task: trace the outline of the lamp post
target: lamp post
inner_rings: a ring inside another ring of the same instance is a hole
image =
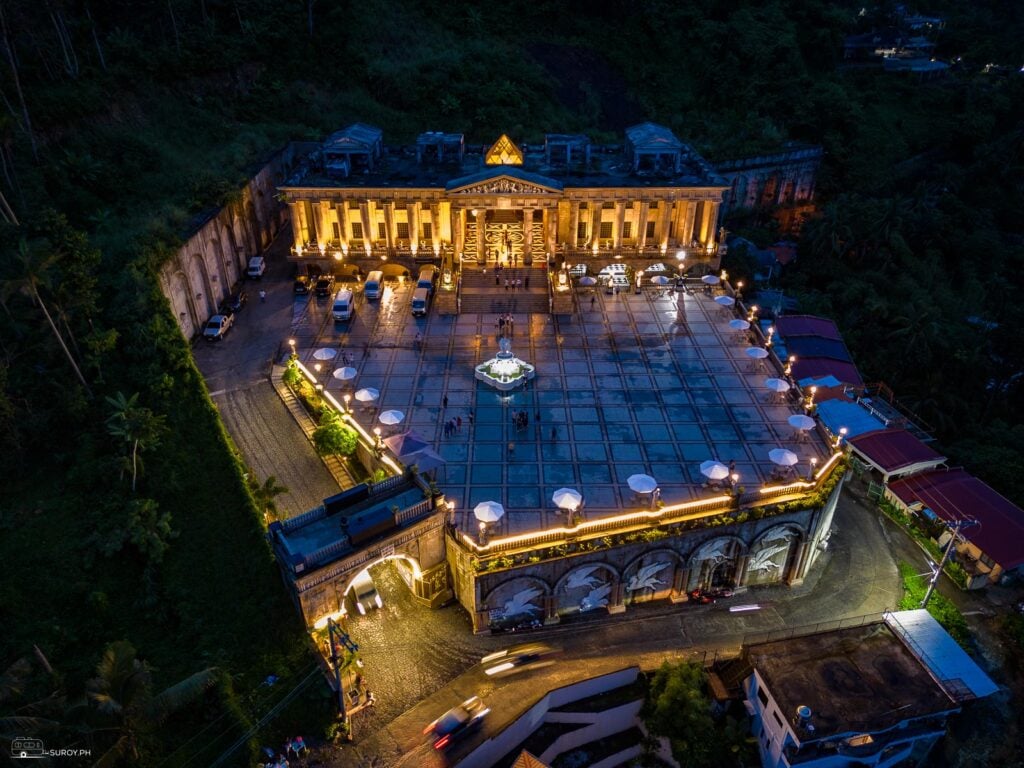
[[[845,427],[841,427],[836,438],[834,445],[834,449],[839,449],[843,444],[847,434],[848,434],[848,429]]]
[[[770,348],[773,343],[773,336],[775,332],[774,326],[769,326],[767,330],[767,336],[765,346],[766,348]]]
[[[374,427],[373,432],[375,439],[375,447],[378,451],[382,449],[383,443],[381,436],[381,427]]]
[[[736,286],[735,295],[735,299],[738,301],[742,299],[742,290],[744,286],[744,281],[739,281]]]
[[[478,537],[480,545],[482,546],[486,544],[486,535],[487,523],[480,520],[479,525],[479,532]]]
[[[805,408],[808,412],[812,410],[814,406],[814,401],[817,389],[817,386],[810,386],[809,393],[806,399]]]
[[[319,385],[320,377],[320,373],[322,369],[322,365],[319,363],[315,363],[313,367],[315,372],[316,385]]]
[[[344,406],[347,413],[351,413],[351,408],[350,404],[351,400],[351,395],[346,393],[343,397]]]
[[[809,466],[810,468],[808,477],[808,481],[813,481],[814,479],[815,471],[818,461],[817,457],[812,457],[809,461]]]
[[[750,307],[747,318],[748,322],[753,324],[756,320],[757,313],[759,312],[759,308],[755,305]]]
[[[784,367],[784,374],[787,378],[792,376],[792,367],[796,360],[796,357],[791,355],[788,359],[786,364]]]
[[[961,528],[977,524],[977,521],[973,519],[963,519],[955,521],[952,525],[952,534],[943,553],[943,556],[938,564],[933,564],[932,571],[932,575],[920,606],[922,608],[926,608],[939,577],[946,563],[949,559],[956,545],[956,541],[960,534]]]
[[[288,338],[287,342],[290,348],[290,353],[291,359],[296,359],[297,355],[296,354],[296,340],[293,338]]]

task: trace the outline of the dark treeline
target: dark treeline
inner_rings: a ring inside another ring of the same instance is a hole
[[[108,642],[127,639],[153,667],[157,688],[212,666],[231,673],[178,730],[168,723],[138,739],[139,763],[160,763],[179,734],[227,711],[239,725],[266,708],[257,682],[272,671],[293,682],[307,666],[301,631],[279,588],[242,473],[158,287],[155,272],[199,213],[232,201],[245,174],[288,139],[317,138],[355,119],[382,125],[389,143],[408,141],[422,130],[463,131],[472,143],[491,141],[501,132],[535,142],[546,132],[586,131],[599,140],[616,140],[625,125],[643,118],[663,122],[714,160],[774,149],[789,139],[821,143],[827,151],[819,186],[822,217],[807,224],[800,259],[784,277],[787,291],[800,293],[807,309],[836,317],[868,379],[886,381],[936,429],[948,453],[1019,502],[1024,500],[1024,431],[1021,413],[1022,152],[1024,77],[1017,75],[1024,6],[1013,1],[936,2],[918,10],[946,17],[938,55],[963,59],[947,79],[932,83],[841,66],[842,36],[887,24],[894,5],[835,2],[620,0],[605,3],[544,1],[470,5],[407,0],[132,0],[3,0],[0,4],[0,496],[0,662],[12,663],[39,645],[61,671],[36,684],[37,692],[83,693]],[[759,240],[772,240],[771,226],[752,211],[729,224]],[[188,748],[206,765],[239,731]],[[987,62],[1010,66],[1009,75],[980,73]],[[111,732],[99,730],[89,743],[106,750]],[[0,698],[0,715],[20,706]]]

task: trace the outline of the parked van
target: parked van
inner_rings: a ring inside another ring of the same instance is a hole
[[[260,256],[254,256],[249,259],[247,271],[247,276],[251,279],[260,279],[266,270],[266,265],[264,257]]]
[[[354,313],[354,295],[352,290],[346,288],[342,288],[335,294],[332,310],[332,314],[335,321],[346,321],[352,318]]]
[[[355,580],[352,587],[353,595],[357,609],[361,615],[365,615],[368,611],[382,607],[382,601],[376,589],[372,579],[368,571],[363,571]]]
[[[417,287],[413,292],[411,302],[412,316],[425,316],[427,313],[428,305],[430,298],[430,292],[427,288]]]
[[[378,270],[369,273],[364,284],[364,292],[367,299],[379,299],[381,295],[383,287],[383,273]]]
[[[425,288],[432,293],[434,291],[437,274],[437,268],[432,266],[425,266],[420,270],[416,288]]]

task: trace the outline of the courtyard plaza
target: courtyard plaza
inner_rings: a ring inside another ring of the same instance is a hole
[[[335,359],[321,366],[320,380],[339,399],[367,386],[381,392],[376,403],[351,402],[357,419],[368,431],[380,426],[384,437],[411,429],[429,440],[447,463],[437,471],[437,482],[455,508],[455,523],[461,531],[478,531],[472,508],[483,500],[501,502],[507,513],[487,530],[490,537],[536,531],[565,524],[565,515],[550,499],[557,488],[574,487],[583,494],[585,518],[592,520],[650,506],[651,494],[637,495],[626,486],[629,475],[650,474],[657,480],[663,504],[670,505],[724,492],[709,486],[699,467],[710,458],[732,466],[740,485],[749,491],[770,481],[777,469],[767,455],[774,447],[788,448],[800,459],[789,476],[804,477],[830,454],[826,440],[813,431],[801,437],[786,421],[802,407],[770,392],[763,382],[778,371],[746,355],[749,339],[728,326],[736,314],[702,291],[687,293],[644,288],[643,293],[580,293],[574,315],[513,314],[512,352],[538,369],[535,381],[504,395],[475,380],[473,368],[499,351],[496,314],[410,317],[411,283],[391,283],[378,304],[361,300],[354,320],[345,327],[321,323],[315,302],[296,301],[292,331],[319,327],[315,344],[338,351]],[[404,423],[389,427],[376,422],[379,412],[393,409],[404,413]],[[344,383],[331,376],[331,370],[349,364],[359,372],[355,379]],[[444,423],[462,418],[461,429],[446,438]],[[299,356],[311,367],[313,347],[300,343]],[[525,411],[529,427],[517,428],[515,415]]]

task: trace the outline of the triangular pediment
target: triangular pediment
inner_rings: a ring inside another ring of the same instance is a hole
[[[489,169],[481,173],[454,179],[445,186],[449,194],[516,195],[560,195],[562,191],[562,184],[554,179],[537,174],[526,172],[519,168],[504,167],[500,169]]]
[[[523,165],[523,154],[521,149],[504,134],[503,134],[488,151],[485,156],[485,164],[490,165]]]

